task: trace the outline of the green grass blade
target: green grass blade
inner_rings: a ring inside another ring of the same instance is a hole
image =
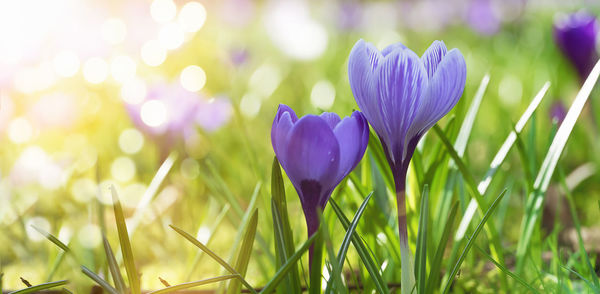
[[[492,179],[507,156],[513,145],[517,139],[517,133],[521,132],[541,102],[550,86],[550,82],[546,82],[536,95],[520,118],[515,126],[516,132],[512,131],[508,136],[493,159],[488,170],[483,178],[479,183],[477,187],[480,194],[484,195],[491,182]],[[463,238],[470,223],[477,209],[477,203],[475,199],[472,199],[469,204],[460,223],[456,233],[455,240],[459,240]]]
[[[67,284],[69,282],[66,280],[60,280],[62,281],[58,281],[41,284],[29,287],[24,289],[11,292],[8,294],[22,294],[35,293],[44,290],[50,289],[56,287],[62,286]]]
[[[575,208],[575,204],[569,188],[568,188],[565,177],[562,171],[563,170],[559,170],[559,180],[565,194],[570,212],[575,226],[578,243],[580,254],[582,260],[586,265],[590,275],[595,288],[600,289],[600,285],[593,266],[590,260],[587,252],[585,248],[584,243],[581,232],[581,227],[577,212]]]
[[[428,230],[429,208],[429,189],[426,184],[423,191],[423,195],[421,199],[419,222],[415,259],[415,267],[416,283],[417,293],[426,293],[427,289],[426,280],[427,274],[426,270],[427,258],[427,240]]]
[[[171,152],[165,160],[161,165],[151,181],[147,189],[146,189],[139,202],[129,223],[129,231],[130,237],[138,226],[148,206],[154,198],[158,191],[161,185],[173,166],[178,156],[176,152]]]
[[[170,227],[189,241],[193,244],[199,248],[216,261],[228,271],[232,274],[239,276],[242,283],[249,290],[253,293],[256,293],[255,289],[243,278],[241,276],[237,271],[224,260],[195,238],[188,233],[170,224]]]
[[[475,245],[475,248],[479,250],[482,255],[483,255],[491,261],[496,267],[519,283],[534,293],[538,293],[540,292],[531,285],[515,274],[513,273],[505,267],[497,262],[497,261],[493,259],[493,257],[488,254],[482,249],[479,246]]]
[[[3,281],[4,273],[2,272],[0,272],[0,293],[4,293],[2,292],[3,290]]]
[[[32,224],[31,227],[33,228],[61,249],[66,252],[68,252],[70,251],[69,247],[57,238],[51,234],[40,228]]]
[[[102,237],[103,239],[103,245],[105,252],[109,270],[111,274],[112,278],[119,293],[126,293],[127,291],[124,280],[114,254],[108,241],[104,233]]]
[[[171,293],[182,290],[200,286],[227,280],[232,279],[239,277],[238,275],[226,275],[202,280],[191,282],[184,283],[176,285],[170,286],[166,288],[148,293],[149,294],[160,294]],[[236,293],[240,293],[239,291]]]
[[[462,157],[464,154],[475,120],[477,114],[481,104],[484,95],[490,80],[490,77],[487,73],[482,79],[482,80],[464,119],[455,142],[454,146],[458,154]],[[453,165],[451,160],[451,165]]]
[[[357,252],[375,285],[376,289],[378,293],[389,293],[389,290],[382,277],[379,271],[380,268],[370,255],[370,251],[355,231],[352,235],[352,242]],[[343,213],[341,209],[333,199],[330,199],[330,204],[340,222],[345,230],[348,231],[351,223]]]
[[[561,266],[562,268],[574,274],[583,281],[585,282],[588,287],[594,291],[594,293],[600,293],[600,289],[596,288],[593,283],[588,280],[580,274],[574,270],[571,269],[562,265]]]
[[[284,265],[286,261],[290,258],[294,250],[294,241],[288,214],[285,191],[282,175],[279,163],[276,157],[274,157],[272,167],[271,188],[272,200],[271,198],[272,208],[272,213],[274,229],[274,236],[277,262],[278,268]],[[293,266],[289,274],[286,278],[286,282],[277,290],[281,293],[290,292],[300,294],[301,284],[297,266]],[[284,285],[287,290],[283,289]]]
[[[245,277],[248,266],[252,252],[255,237],[257,229],[258,219],[258,211],[256,208],[246,228],[246,232],[244,236],[242,245],[235,264],[235,269],[243,279]],[[240,293],[241,289],[241,283],[240,279],[236,279],[231,282],[228,289],[227,293]]]
[[[461,265],[470,249],[473,245],[475,240],[483,228],[485,224],[498,205],[505,194],[507,190],[505,190],[496,198],[490,207],[486,212],[469,239],[459,258],[455,264],[449,276],[443,291],[444,294],[448,292]]]
[[[539,170],[534,185],[534,190],[529,196],[531,205],[531,213],[523,215],[521,234],[517,247],[517,272],[521,272],[524,262],[524,256],[526,255],[535,225],[540,215],[545,194],[559,159],[574,127],[574,126],[600,75],[600,61],[594,67],[573,102],[566,116],[558,130],[551,144]]]
[[[433,293],[435,289],[440,281],[440,275],[442,266],[442,262],[447,242],[451,234],[453,223],[454,225],[454,220],[458,211],[458,202],[454,202],[451,208],[446,222],[444,228],[439,244],[434,257],[431,263],[430,262],[431,267],[427,285],[427,289],[429,293]]]
[[[388,187],[393,187],[394,183],[392,173],[384,153],[383,148],[379,140],[375,139],[378,137],[374,131],[370,128],[370,139],[368,143],[368,148],[373,156],[381,174],[383,177]]]
[[[342,266],[338,263],[338,259],[335,254],[331,237],[327,223],[324,219],[322,214],[319,215],[321,224],[320,233],[322,235],[325,247],[327,252],[328,258],[328,263],[326,260],[326,267],[329,275],[329,279],[326,286],[325,292],[326,294],[333,293],[332,291],[335,289],[335,293],[348,293],[347,289],[344,285],[342,279]]]
[[[317,236],[319,234],[314,234],[297,250],[277,272],[272,278],[265,286],[260,293],[272,293],[280,282],[282,281],[287,274],[296,264],[301,257],[306,252]]]
[[[105,280],[92,271],[86,267],[81,265],[81,269],[83,273],[94,281],[101,287],[109,293],[112,294],[120,294],[118,291]]]
[[[129,286],[131,290],[132,294],[141,294],[140,283],[138,272],[136,268],[128,232],[123,213],[116,189],[111,185],[111,189],[113,200],[113,205],[115,217],[121,249],[123,255],[123,259],[129,282]]]
[[[482,195],[479,192],[475,184],[475,182],[471,174],[467,169],[466,165],[453,147],[448,139],[438,125],[434,125],[432,129],[443,143],[446,149],[458,168],[466,184],[467,189],[473,196],[477,202],[477,206],[482,214],[486,211],[488,206]],[[495,228],[494,222],[485,223],[486,233],[491,241],[489,246],[493,256],[499,259],[502,264],[504,260],[502,253],[502,248],[500,242],[499,237]]]
[[[366,208],[369,201],[373,195],[373,192],[369,193],[356,212],[352,220],[352,221],[346,229],[346,233],[343,240],[341,245],[338,251],[337,261],[339,268],[343,268],[345,259],[346,259],[346,255],[351,243],[357,227],[360,220]]]

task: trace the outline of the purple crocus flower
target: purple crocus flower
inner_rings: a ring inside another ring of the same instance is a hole
[[[392,44],[380,52],[371,44],[359,39],[351,51],[349,59],[349,80],[356,102],[379,137],[394,177],[396,189],[402,268],[403,281],[415,281],[411,274],[406,222],[405,185],[407,169],[417,144],[425,132],[453,108],[463,93],[466,79],[466,63],[459,49],[448,50],[442,41],[434,41],[421,58],[401,43]],[[410,283],[403,282],[403,293],[410,290]]]
[[[306,220],[308,236],[312,236],[318,229],[319,225],[318,212],[324,208],[336,186],[354,169],[363,156],[368,143],[369,135],[369,129],[367,121],[361,112],[355,110],[351,116],[341,119],[337,114],[325,112],[319,116],[315,115],[307,115],[299,119],[291,108],[286,105],[280,104],[271,131],[271,137],[272,145],[278,160],[293,184],[299,196]],[[312,246],[308,255],[312,265]]]
[[[566,116],[567,112],[566,106],[564,104],[561,100],[555,100],[557,101],[553,102],[550,108],[550,116],[552,121],[556,121],[558,125],[560,125]]]
[[[599,29],[599,25],[597,20],[594,16],[582,11],[575,13],[556,17],[554,25],[554,38],[559,48],[575,67],[579,75],[581,81],[585,80],[598,59],[598,55],[596,49],[597,38]]]

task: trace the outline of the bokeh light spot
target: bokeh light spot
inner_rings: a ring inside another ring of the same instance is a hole
[[[137,66],[135,62],[130,56],[121,55],[113,58],[110,65],[111,75],[117,82],[123,83],[130,80],[134,78],[136,74],[136,68]]]
[[[46,239],[44,235],[37,231],[33,226],[37,227],[41,229],[46,232],[51,232],[51,225],[47,219],[42,217],[37,216],[31,218],[26,221],[25,228],[28,238],[34,242],[38,242]]]
[[[108,72],[109,70],[107,62],[103,59],[98,57],[93,57],[85,62],[83,69],[83,74],[86,81],[93,84],[99,84],[103,82],[108,76]]]
[[[11,141],[18,144],[26,142],[30,140],[33,134],[33,128],[28,120],[22,117],[20,117],[12,120],[9,125],[8,130],[8,136]]]
[[[180,169],[183,176],[188,179],[191,180],[195,179],[199,176],[200,170],[200,165],[195,159],[187,157],[189,158],[184,159],[181,163]]]
[[[151,17],[157,22],[162,23],[169,22],[175,17],[177,8],[175,3],[171,0],[154,0],[151,5],[150,8]]]
[[[116,18],[110,18],[103,23],[101,28],[102,32],[102,36],[104,40],[111,44],[118,44],[124,41],[126,37],[127,31],[126,25],[123,20]]]
[[[92,224],[84,224],[80,229],[77,235],[77,238],[82,247],[86,248],[91,249],[98,247],[102,241],[100,228],[96,225]]]
[[[141,49],[141,57],[144,62],[148,65],[153,67],[161,65],[166,59],[167,55],[167,51],[164,47],[159,41],[155,40],[150,40],[143,45]]]
[[[196,32],[201,29],[205,22],[206,18],[206,9],[202,4],[198,2],[193,1],[185,4],[181,9],[178,16],[178,21],[185,31],[190,33]]]
[[[131,158],[122,156],[114,160],[111,165],[111,176],[116,180],[122,182],[127,182],[131,180],[135,176],[136,170],[135,164]]]
[[[127,129],[120,133],[119,140],[119,146],[121,150],[125,153],[130,154],[134,154],[140,151],[143,146],[144,142],[143,136],[140,132],[135,129]]]
[[[94,181],[88,178],[81,178],[74,181],[71,185],[70,191],[75,200],[81,203],[86,203],[93,199],[97,192],[97,187]]]
[[[152,100],[145,102],[142,106],[140,115],[141,115],[142,122],[151,127],[157,127],[162,125],[166,123],[168,116],[166,105],[162,101],[156,100]]]
[[[57,54],[53,60],[54,69],[57,74],[62,77],[71,77],[75,75],[78,71],[80,66],[80,62],[78,57],[75,52],[69,51],[63,51]]]
[[[250,93],[246,93],[242,98],[240,102],[240,110],[245,117],[253,118],[257,116],[260,110],[261,104],[261,100],[256,94]]]
[[[121,96],[122,100],[129,104],[138,104],[142,102],[146,97],[147,91],[146,85],[144,81],[138,78],[134,78],[125,82],[121,88]]]
[[[194,65],[190,65],[185,68],[181,73],[180,78],[180,82],[183,88],[189,91],[194,92],[201,90],[204,86],[206,82],[206,74],[202,68],[198,66]]]
[[[165,49],[172,50],[179,48],[183,44],[184,40],[184,34],[183,30],[179,24],[175,23],[169,23],[160,29],[158,37],[159,41]]]
[[[323,80],[316,83],[313,87],[311,93],[310,100],[312,105],[316,107],[321,109],[328,110],[333,105],[335,98],[336,92],[334,86],[328,80]]]

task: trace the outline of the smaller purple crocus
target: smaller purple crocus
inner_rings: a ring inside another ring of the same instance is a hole
[[[305,217],[309,238],[319,229],[319,221],[318,214],[326,205],[334,189],[356,166],[362,158],[366,149],[369,138],[369,129],[367,121],[361,112],[355,110],[351,116],[342,119],[335,113],[325,112],[320,115],[309,115],[299,118],[291,108],[284,104],[280,104],[271,129],[271,140],[276,156],[296,190],[299,196]],[[312,246],[309,252],[309,260],[312,265]]]
[[[564,103],[560,100],[556,100],[556,101],[552,103],[551,107],[549,112],[551,120],[554,122],[555,121],[559,126],[565,118],[567,113],[567,109]]]
[[[556,44],[577,70],[581,83],[585,80],[599,57],[596,50],[597,39],[599,30],[599,24],[596,17],[584,11],[581,11],[567,15],[563,14],[556,16],[554,24],[554,37]]]

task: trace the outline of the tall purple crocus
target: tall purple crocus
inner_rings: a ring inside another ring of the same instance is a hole
[[[280,104],[272,126],[271,135],[272,145],[278,160],[293,184],[299,196],[304,213],[309,237],[313,235],[318,229],[319,225],[318,212],[325,207],[334,189],[356,166],[362,158],[368,143],[369,135],[368,123],[362,113],[358,111],[354,111],[351,116],[341,119],[337,114],[325,112],[319,116],[313,115],[307,115],[299,119],[291,108],[286,105]],[[312,265],[312,246],[309,253],[310,262]]]
[[[596,50],[596,46],[599,29],[599,24],[595,16],[589,14],[584,11],[580,11],[572,14],[557,16],[554,25],[554,37],[557,44],[563,53],[570,61],[576,69],[582,82],[586,79],[592,68],[598,59],[598,55]]]
[[[410,281],[414,281],[410,264],[411,256],[408,245],[405,198],[405,185],[408,166],[418,142],[425,133],[430,128],[453,108],[463,93],[466,77],[466,65],[461,52],[457,49],[448,50],[443,42],[435,41],[420,58],[412,51],[402,44],[398,43],[390,45],[380,52],[371,44],[359,39],[350,53],[348,69],[350,85],[358,105],[377,134],[381,142],[395,181],[398,212],[398,221],[402,260],[403,292],[410,291]]]

